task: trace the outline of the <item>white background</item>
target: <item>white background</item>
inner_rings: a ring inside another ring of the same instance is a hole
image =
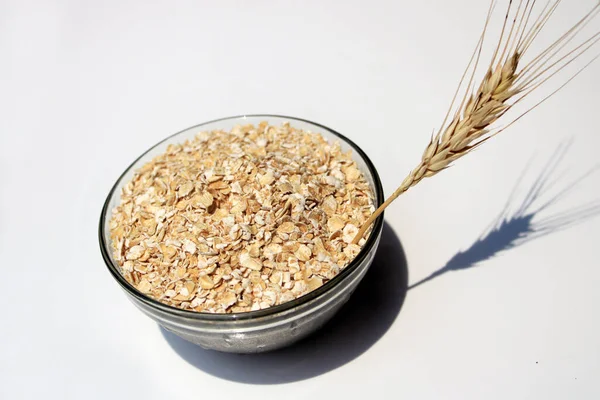
[[[398,296],[397,289],[384,293],[383,308],[357,312],[355,323],[330,327],[337,335],[322,334],[306,345],[262,357],[228,356],[197,350],[167,335],[131,305],[105,268],[97,243],[97,224],[102,204],[114,180],[137,155],[167,135],[203,121],[244,113],[277,113],[305,118],[330,126],[357,142],[373,160],[389,194],[417,162],[431,132],[440,123],[481,28],[489,3],[479,0],[246,2],[240,1],[54,1],[0,0],[0,250],[1,262],[0,399],[202,398],[289,399],[363,397],[423,399],[595,399],[600,397],[599,246],[600,218],[587,218],[574,226],[516,246],[468,268],[444,274],[408,291],[401,309],[391,326],[377,327],[386,310],[385,295]],[[545,196],[547,200],[598,163],[600,63],[595,63],[558,95],[448,171],[417,186],[386,211],[386,220],[401,241],[408,263],[410,284],[443,267],[458,252],[469,248],[498,215],[529,160],[534,160],[511,202],[518,205],[563,140],[574,139],[551,180],[559,179]],[[600,175],[594,173],[533,219],[539,222],[566,212],[570,221],[576,208],[600,200]],[[561,6],[542,38],[553,39],[594,4],[593,0],[571,0]],[[391,269],[401,264],[391,251],[387,260]]]

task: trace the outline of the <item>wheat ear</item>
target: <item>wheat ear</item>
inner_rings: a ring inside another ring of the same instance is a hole
[[[522,61],[530,47],[560,4],[560,0],[549,3],[532,19],[535,0],[519,1],[517,5],[511,0],[506,11],[500,37],[481,83],[475,88],[474,77],[479,61],[488,24],[495,5],[495,0],[491,2],[483,31],[458,86],[448,112],[438,132],[433,135],[422,156],[420,163],[412,170],[395,191],[368,219],[361,227],[352,243],[357,243],[377,217],[399,196],[424,178],[432,176],[447,168],[455,161],[505,129],[561,89],[592,62],[595,58],[575,73],[554,91],[503,127],[496,127],[496,122],[515,105],[592,47],[600,38],[599,32],[575,45],[571,44],[576,35],[597,15],[600,4],[593,7],[586,15],[548,47],[524,64]],[[465,90],[459,105],[455,107],[456,98],[461,89]],[[470,78],[465,82],[468,74]]]

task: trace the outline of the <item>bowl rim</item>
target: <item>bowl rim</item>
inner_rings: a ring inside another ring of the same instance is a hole
[[[218,122],[230,120],[242,120],[248,118],[265,118],[269,123],[268,118],[274,118],[307,123],[329,132],[349,145],[364,161],[373,180],[378,208],[384,201],[383,188],[378,174],[372,162],[360,147],[347,137],[324,125],[305,119],[283,115],[271,114],[244,114],[207,121],[179,131],[151,146],[133,161],[116,180],[108,194],[101,211],[98,231],[100,250],[108,270],[125,291],[136,299],[155,309],[181,317],[207,321],[237,321],[255,319],[284,313],[320,297],[331,290],[353,273],[364,260],[375,245],[383,226],[384,212],[374,221],[372,231],[358,255],[334,277],[320,287],[296,299],[260,310],[237,313],[211,313],[186,310],[165,304],[146,295],[139,291],[125,279],[111,259],[109,254],[111,250],[104,238],[105,225],[108,221],[107,216],[110,201],[123,177],[133,169],[135,164],[148,153],[165,142],[187,131]]]

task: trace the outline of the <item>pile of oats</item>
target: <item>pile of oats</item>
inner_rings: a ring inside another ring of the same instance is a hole
[[[374,210],[372,191],[349,153],[342,153],[339,143],[329,144],[321,135],[296,129],[287,124],[271,126],[264,122],[256,126],[237,126],[230,131],[203,132],[184,144],[170,145],[166,151],[142,167],[122,190],[121,204],[113,210],[110,227],[114,255],[125,278],[140,291],[166,304],[183,309],[215,313],[234,313],[262,309],[295,299],[319,287],[332,278],[354,258],[366,240],[362,239],[358,245],[351,243],[360,226]]]

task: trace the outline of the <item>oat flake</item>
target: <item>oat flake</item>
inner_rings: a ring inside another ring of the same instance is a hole
[[[112,246],[123,276],[140,291],[168,305],[200,312],[225,313],[257,310],[290,301],[318,288],[331,279],[357,255],[366,239],[355,245],[350,243],[359,228],[374,210],[372,192],[362,173],[348,153],[343,153],[338,143],[328,143],[321,135],[297,129],[287,124],[271,126],[264,122],[257,125],[236,126],[230,131],[203,132],[185,143],[169,145],[165,152],[140,168],[122,190],[121,203],[114,209],[110,223]]]

